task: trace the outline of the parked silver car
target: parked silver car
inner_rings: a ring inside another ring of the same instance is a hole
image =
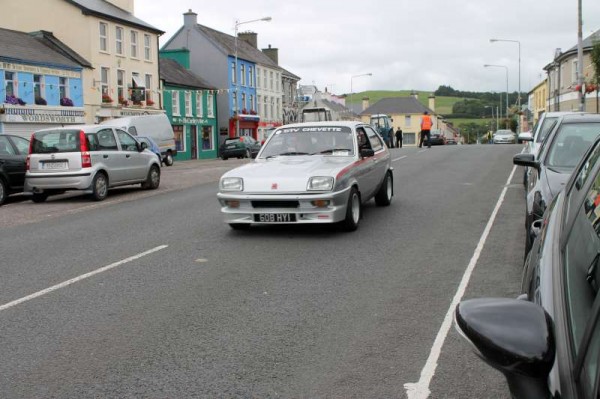
[[[493,143],[496,144],[508,143],[509,144],[515,144],[517,140],[516,134],[510,130],[508,129],[501,129],[496,131],[493,135]]]
[[[94,200],[100,201],[106,198],[108,189],[114,187],[141,183],[143,188],[156,189],[160,183],[160,164],[155,154],[148,150],[145,143],[140,143],[122,129],[101,125],[68,127],[46,129],[35,132],[31,138],[30,152],[27,158],[24,192],[31,193],[33,202],[44,202],[48,196],[70,190],[80,190],[90,194]]]
[[[340,223],[345,230],[351,231],[357,229],[361,216],[361,205],[374,197],[377,205],[386,206],[390,204],[393,194],[393,174],[390,154],[380,135],[369,125],[358,122],[329,122],[309,122],[282,126],[273,132],[254,161],[225,173],[220,180],[220,191],[217,195],[226,221],[233,229],[242,229],[254,224]]]

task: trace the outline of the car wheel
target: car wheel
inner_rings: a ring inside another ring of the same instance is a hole
[[[247,223],[232,223],[228,225],[234,230],[247,230],[249,229],[251,225]]]
[[[147,189],[156,189],[159,187],[160,181],[160,170],[156,165],[152,165],[148,173],[148,175],[146,181],[142,183],[142,188]]]
[[[0,178],[0,206],[4,203],[8,194],[8,189],[6,184],[2,178]]]
[[[108,188],[108,181],[107,176],[103,173],[99,171],[94,177],[92,184],[92,199],[96,201],[100,201],[104,200],[107,196]]]
[[[32,201],[35,203],[42,203],[46,201],[48,197],[48,194],[44,193],[34,193],[32,196]]]
[[[359,222],[361,217],[361,204],[360,195],[356,187],[353,187],[350,192],[349,198],[348,200],[345,220],[341,222],[342,228],[346,231],[355,231],[358,227]]]
[[[387,172],[385,177],[380,188],[375,197],[375,202],[377,206],[389,206],[391,202],[393,194],[393,181],[391,173]]]
[[[172,166],[174,162],[172,154],[169,151],[165,157],[164,164],[167,166]]]

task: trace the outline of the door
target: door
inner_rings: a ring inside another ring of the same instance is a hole
[[[8,136],[0,135],[0,171],[4,172],[8,179],[9,186],[11,190],[17,190],[22,189],[24,183],[26,156],[26,152],[21,152],[17,146],[13,146]],[[14,139],[19,139],[28,144],[27,140],[16,136]]]
[[[197,159],[198,150],[197,149],[198,138],[197,135],[197,129],[196,125],[189,125],[190,129],[191,149],[191,159]]]
[[[138,142],[133,137],[123,130],[116,129],[117,138],[120,145],[120,154],[119,156],[123,162],[119,172],[120,176],[119,180],[122,182],[134,181],[140,181],[146,178],[148,167],[148,151],[140,152],[138,149]]]
[[[365,128],[371,147],[374,151],[375,155],[372,160],[373,164],[373,169],[371,177],[373,180],[373,194],[375,194],[375,190],[378,188],[387,172],[388,166],[388,156],[385,155],[385,145],[376,133],[374,129],[369,126],[365,126]]]

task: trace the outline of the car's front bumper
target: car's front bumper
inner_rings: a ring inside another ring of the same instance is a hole
[[[496,139],[496,138],[492,141],[496,144],[515,144],[515,139],[513,138],[500,138]]]
[[[283,224],[332,223],[343,221],[346,217],[346,211],[350,187],[337,192],[296,194],[254,194],[219,192],[217,197],[222,207],[221,210],[224,215],[225,223],[234,224]],[[257,221],[258,215],[262,214],[283,215],[293,214],[294,221],[286,221],[285,219],[278,221]],[[312,203],[319,200],[330,201],[326,207],[317,207]],[[231,201],[239,201],[239,207],[230,206]]]

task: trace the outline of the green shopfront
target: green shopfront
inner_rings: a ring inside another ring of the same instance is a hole
[[[205,159],[212,159],[217,158],[217,130],[215,118],[203,118],[179,116],[172,116],[171,121],[174,130],[177,149],[177,153],[176,160]]]

